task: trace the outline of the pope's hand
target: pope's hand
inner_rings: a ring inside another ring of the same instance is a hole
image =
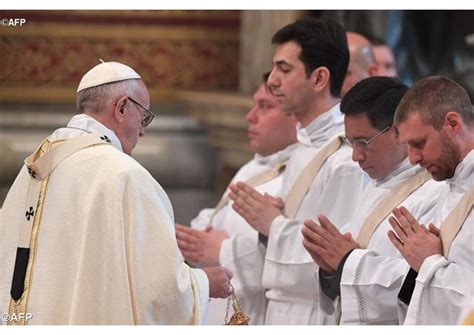
[[[203,268],[207,275],[209,282],[209,297],[214,298],[225,298],[232,294],[232,287],[230,281],[233,276],[232,272],[225,268],[220,266],[210,267]]]

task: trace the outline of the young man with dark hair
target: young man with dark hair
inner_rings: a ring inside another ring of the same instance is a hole
[[[272,39],[272,43],[279,46],[283,46],[287,43],[292,42],[300,48],[299,59],[303,63],[307,79],[309,79],[315,69],[322,67],[326,67],[331,76],[329,87],[332,97],[338,97],[345,77],[349,60],[349,55],[345,33],[335,22],[307,18],[286,26],[277,32]]]
[[[322,315],[315,301],[318,297],[313,273],[315,268],[313,261],[302,245],[301,227],[304,219],[315,216],[318,212],[326,212],[338,224],[345,223],[356,209],[365,180],[364,174],[350,159],[351,150],[338,136],[343,130],[343,122],[339,107],[339,96],[348,63],[348,52],[345,31],[336,22],[313,19],[303,19],[286,26],[275,34],[273,41],[277,46],[273,60],[273,67],[268,83],[279,102],[283,111],[294,114],[298,121],[297,130],[298,145],[291,157],[283,176],[282,188],[278,194],[284,201],[283,211],[276,200],[265,197],[244,183],[232,184],[230,196],[234,201],[233,207],[260,233],[260,241],[267,246],[262,280],[268,302],[265,324],[334,324],[334,318]]]
[[[408,88],[395,79],[386,77],[372,77],[361,81],[349,91],[342,101],[341,110],[345,117],[346,142],[353,146],[352,158],[373,180],[363,192],[362,201],[354,215],[345,226],[338,230],[324,214],[318,215],[320,226],[310,220],[306,221],[302,232],[304,236],[304,245],[319,267],[319,278],[322,295],[321,304],[328,313],[336,311],[342,324],[398,324],[396,298],[405,272],[408,266],[398,254],[396,248],[387,243],[386,232],[390,226],[388,220],[392,209],[401,204],[411,209],[426,223],[433,217],[437,198],[442,185],[431,180],[430,176],[422,168],[411,165],[407,158],[407,145],[398,143],[398,135],[393,126],[393,117],[396,107]]]

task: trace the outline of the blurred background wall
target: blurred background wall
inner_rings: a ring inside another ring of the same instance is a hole
[[[332,18],[351,30],[383,37],[395,51],[400,78],[409,84],[429,75],[441,73],[459,81],[474,95],[474,11],[370,11],[366,10],[302,11],[82,11],[0,11],[0,115],[0,206],[25,157],[54,129],[64,126],[75,113],[74,98],[77,85],[83,74],[101,59],[118,61],[130,65],[140,73],[150,89],[153,110],[157,116],[134,152],[134,157],[148,169],[166,190],[172,200],[177,221],[187,223],[202,207],[213,206],[235,171],[252,156],[247,144],[245,115],[251,105],[251,95],[260,82],[262,73],[271,69],[272,48],[270,42],[272,35],[280,28],[299,17],[308,16]],[[20,26],[4,26],[4,19],[25,18],[26,22]]]

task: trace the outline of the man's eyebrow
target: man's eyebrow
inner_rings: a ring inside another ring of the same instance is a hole
[[[411,139],[405,142],[406,144],[413,145],[421,144],[427,140],[424,138],[413,138],[415,139]]]
[[[282,65],[293,66],[284,60],[279,60],[275,62],[275,65]]]

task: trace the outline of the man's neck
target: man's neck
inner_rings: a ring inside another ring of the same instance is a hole
[[[256,151],[255,153],[261,156],[262,157],[268,157],[280,152],[284,150],[290,146],[296,143],[297,143],[296,137],[295,139],[284,144],[283,144],[280,146],[272,148],[272,150],[271,151],[263,152],[259,151],[261,152]]]
[[[113,125],[113,119],[109,113],[98,113],[84,112],[84,114],[92,118],[107,128],[115,132],[116,128]]]
[[[307,127],[309,124],[319,116],[328,111],[333,107],[340,102],[340,99],[332,96],[328,96],[313,100],[313,103],[307,106],[305,110],[295,114],[295,116],[300,123],[303,128]]]
[[[474,151],[474,127],[473,127],[465,129],[468,130],[462,134],[459,143],[461,158],[461,162],[473,149]]]
[[[391,170],[385,174],[385,175],[377,179],[375,179],[376,182],[380,182],[384,180],[391,174],[396,170],[399,168],[402,163],[408,156],[406,150],[401,152],[400,157],[398,160],[396,160]]]

